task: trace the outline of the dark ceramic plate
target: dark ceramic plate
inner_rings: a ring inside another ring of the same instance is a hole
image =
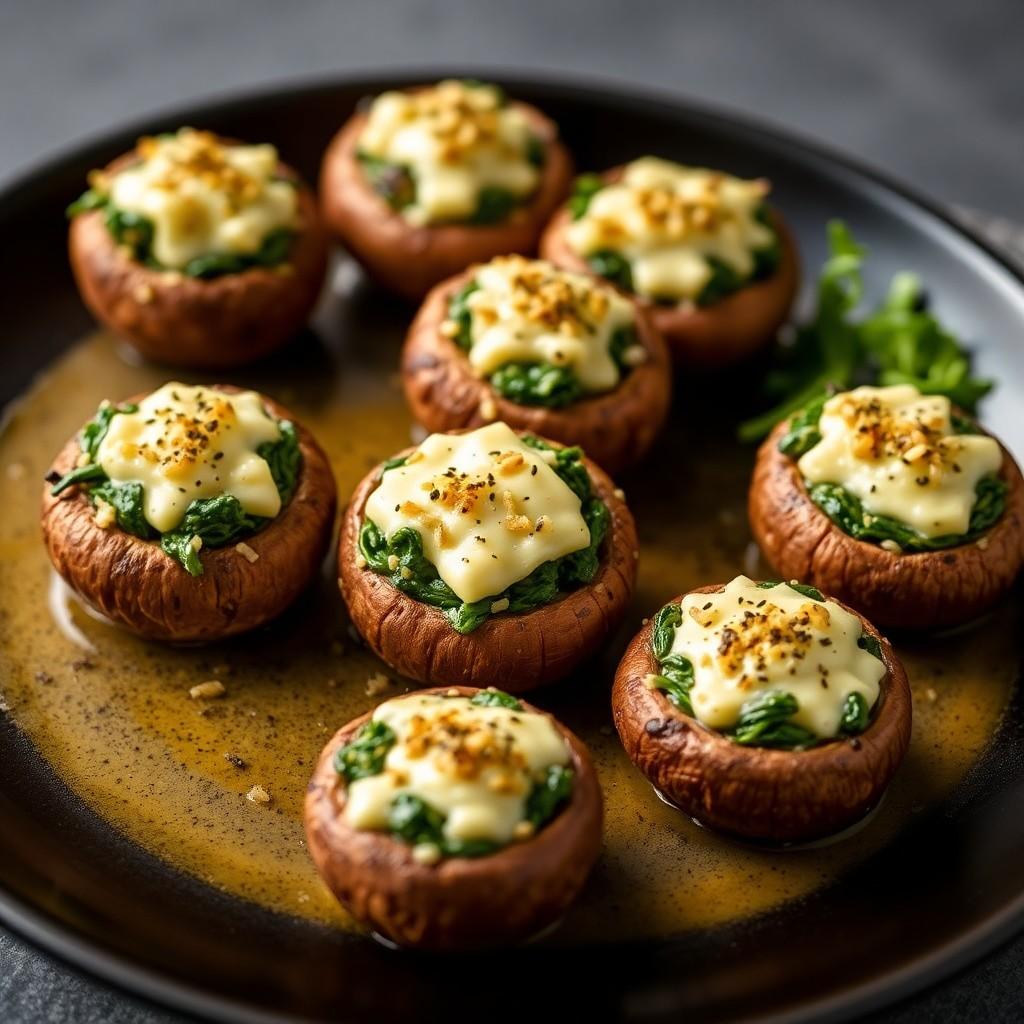
[[[286,1015],[359,1021],[457,1019],[467,1013],[504,1016],[706,1020],[844,1018],[912,992],[982,955],[1024,923],[1024,740],[1018,696],[984,756],[945,803],[913,818],[886,847],[824,891],[751,922],[656,942],[547,949],[543,945],[455,961],[386,952],[371,942],[260,909],[168,868],[100,820],[56,777],[5,715],[0,717],[0,918],[20,933],[90,971],[156,999],[215,1017],[261,1019]],[[981,368],[1005,382],[986,410],[988,420],[1018,454],[1024,453],[1024,425],[1014,384],[1024,381],[1024,284],[997,254],[956,226],[935,206],[849,160],[753,123],[651,95],[532,79],[510,79],[513,93],[541,107],[558,121],[582,168],[608,166],[648,151],[749,175],[769,176],[813,269],[823,256],[825,220],[841,215],[873,250],[868,285],[876,293],[895,271],[910,267],[922,273],[948,322],[979,346]],[[0,197],[0,235],[7,241],[1,395],[5,403],[19,394],[42,367],[90,327],[63,258],[66,231],[61,209],[80,189],[86,172],[130,147],[139,133],[196,122],[230,136],[272,141],[312,180],[325,143],[361,97],[396,82],[364,79],[279,90],[175,112],[128,128],[38,169]],[[439,77],[428,70],[397,84]]]

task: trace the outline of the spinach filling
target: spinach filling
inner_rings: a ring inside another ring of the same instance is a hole
[[[765,690],[743,704],[737,724],[721,733],[739,745],[791,750],[802,750],[826,741],[791,720],[799,709],[799,703],[793,695],[781,690]],[[662,608],[652,622],[651,650],[661,670],[648,678],[648,685],[665,693],[669,701],[687,715],[696,718],[689,693],[695,683],[692,663],[685,656],[671,653],[676,630],[682,621],[681,604],[673,603]],[[844,698],[839,730],[839,736],[849,737],[862,733],[869,724],[871,710],[862,694],[852,692]],[[876,638],[866,633],[858,641],[859,647],[882,661],[881,648]],[[789,584],[791,588],[809,599],[822,602],[825,598],[816,588],[803,584]],[[767,581],[756,584],[760,589],[771,589],[779,585],[779,581]]]
[[[923,552],[943,550],[975,541],[996,524],[1004,512],[1008,490],[1008,484],[998,475],[988,475],[978,481],[967,533],[926,537],[907,524],[895,518],[869,513],[857,497],[837,483],[818,483],[808,487],[808,496],[838,527],[854,539],[880,544],[885,541],[894,541],[905,552]],[[779,451],[796,461],[820,442],[821,436],[818,426],[827,396],[822,395],[791,418],[786,432],[778,443]],[[978,429],[974,421],[954,414],[951,418],[954,434],[976,434]]]
[[[773,241],[767,246],[752,252],[754,267],[749,275],[740,275],[730,265],[715,257],[704,257],[711,271],[711,276],[694,300],[697,306],[704,307],[712,305],[750,284],[770,277],[777,270],[781,255],[781,246],[778,235],[772,224],[768,207],[762,204],[755,213],[755,219],[772,231]],[[631,264],[626,256],[614,249],[603,249],[591,254],[586,261],[594,273],[608,280],[622,290],[630,293],[634,292]],[[578,220],[585,215],[594,196],[609,184],[596,174],[583,174],[576,179],[568,204],[571,219]],[[674,304],[678,299],[653,297],[657,303]]]
[[[160,533],[146,521],[144,510],[144,487],[138,482],[117,483],[108,478],[97,460],[99,447],[115,415],[137,413],[138,407],[132,404],[117,406],[108,403],[100,406],[94,418],[83,427],[79,436],[79,446],[87,461],[53,483],[51,494],[55,496],[74,485],[81,485],[94,506],[101,500],[112,506],[120,529],[143,540],[159,541],[162,550],[178,562],[194,577],[204,573],[198,550],[227,546],[259,531],[272,520],[246,513],[238,499],[228,494],[192,500],[180,523],[172,531]],[[277,420],[281,439],[259,445],[256,452],[268,465],[284,507],[294,494],[302,462],[296,427],[288,420]]]
[[[505,364],[492,373],[488,379],[492,387],[503,397],[518,404],[551,408],[562,408],[588,396],[572,367],[558,366],[546,361],[533,362],[512,362]],[[468,302],[469,297],[480,288],[474,279],[469,282],[453,296],[449,303],[448,318],[458,326],[453,340],[462,350],[468,352],[472,347],[472,311]],[[614,332],[609,343],[609,353],[619,371],[620,381],[632,368],[626,361],[625,352],[638,342],[635,328],[629,325]]]
[[[388,819],[388,831],[395,838],[411,846],[426,844],[436,846],[444,857],[477,857],[489,855],[502,848],[502,844],[484,840],[455,840],[444,836],[445,815],[418,796],[408,792],[396,794],[391,804]],[[387,755],[397,741],[397,736],[386,723],[370,719],[357,733],[349,743],[339,748],[334,757],[334,769],[348,783],[383,772]],[[574,776],[572,769],[561,765],[551,765],[545,771],[542,778],[535,782],[526,800],[524,818],[538,831],[554,817],[571,796]],[[483,690],[471,697],[470,704],[484,707],[499,706],[518,711],[522,710],[522,704],[509,694],[495,690]]]
[[[589,530],[590,541],[587,547],[540,565],[527,576],[500,593],[475,602],[466,603],[440,578],[434,565],[425,557],[420,532],[410,527],[401,527],[388,539],[371,519],[364,519],[358,539],[359,550],[369,569],[388,578],[390,584],[409,597],[442,610],[452,627],[462,635],[472,632],[489,619],[493,602],[507,600],[509,614],[522,614],[552,602],[564,593],[589,583],[597,572],[600,561],[600,549],[610,526],[610,514],[604,502],[594,494],[579,448],[554,448],[536,437],[526,436],[522,440],[535,450],[555,452],[553,469],[581,500],[581,514]],[[402,465],[405,460],[391,460],[384,472]],[[398,561],[390,568],[392,556]]]
[[[408,165],[392,163],[357,148],[356,158],[370,187],[397,213],[416,203],[417,187],[414,170]],[[501,223],[518,207],[528,202],[533,194],[518,196],[507,189],[495,186],[483,186],[479,192],[477,206],[471,215],[458,223],[474,225],[491,225]],[[543,167],[547,158],[546,145],[540,137],[530,133],[527,138],[523,155],[527,162],[539,169]],[[507,97],[501,88],[473,79],[465,79],[462,84],[470,88],[488,88],[497,92],[499,109],[507,105]]]
[[[108,230],[116,243],[129,249],[135,262],[154,270],[175,269],[186,276],[207,280],[227,274],[238,274],[256,267],[275,267],[287,261],[296,233],[289,228],[278,228],[268,234],[255,252],[246,253],[234,252],[208,253],[204,256],[196,256],[180,268],[167,268],[153,256],[153,223],[149,218],[114,206],[108,195],[89,188],[67,208],[67,217],[72,218],[92,210],[101,210]]]

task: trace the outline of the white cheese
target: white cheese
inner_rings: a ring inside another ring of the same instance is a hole
[[[526,158],[532,130],[523,111],[513,106],[501,106],[498,92],[490,86],[468,86],[458,81],[448,81],[414,92],[385,92],[374,100],[358,143],[360,151],[383,161],[408,168],[416,186],[416,201],[401,212],[408,220],[420,224],[467,220],[477,211],[481,191],[489,186],[503,189],[522,199],[537,189],[541,172]]]
[[[694,669],[694,683],[689,695],[697,719],[712,728],[723,730],[736,726],[743,705],[762,691],[779,690],[794,695],[800,707],[792,720],[822,738],[837,736],[845,700],[850,693],[862,694],[869,708],[876,702],[885,668],[880,660],[857,645],[864,631],[858,618],[832,601],[818,602],[802,595],[785,583],[763,590],[745,576],[738,576],[719,593],[687,595],[681,602],[682,621],[675,634],[671,652],[689,659]]]
[[[836,395],[825,404],[818,426],[823,439],[799,459],[798,467],[806,482],[838,484],[861,500],[866,512],[898,519],[926,537],[967,533],[977,485],[982,477],[997,472],[1003,459],[997,441],[982,435],[957,435],[952,432],[950,399],[940,396],[922,396],[914,386],[899,385],[883,388],[863,387]]]
[[[367,501],[365,515],[390,539],[399,528],[411,527],[421,534],[425,557],[434,564],[440,576],[464,602],[496,596],[544,563],[588,546],[590,537],[578,497],[550,466],[542,453],[525,445],[505,423],[497,422],[463,435],[429,435],[404,465],[385,472],[380,484]]]
[[[589,277],[563,271],[546,262],[513,256],[497,258],[479,268],[474,279],[478,287],[466,301],[472,313],[469,362],[479,376],[486,377],[511,362],[544,363],[570,368],[587,394],[610,390],[618,384],[620,372],[610,352],[611,339],[620,329],[633,327],[635,320],[633,305],[609,286],[602,286]]]
[[[267,235],[275,230],[297,226],[297,196],[294,184],[276,179],[279,155],[272,145],[235,146],[223,145],[211,133],[182,128],[176,135],[139,140],[140,162],[114,175],[109,184],[110,201],[114,207],[149,218],[153,225],[152,255],[164,268],[183,269],[192,259],[213,254],[252,254],[258,251]]]
[[[716,171],[684,166],[649,156],[626,165],[621,181],[606,186],[594,195],[584,215],[567,227],[567,242],[584,259],[604,249],[622,254],[631,264],[634,291],[641,296],[678,301],[695,299],[713,274],[707,260],[712,257],[730,266],[742,279],[751,275],[755,267],[753,253],[774,243],[774,233],[755,217],[769,189],[765,180],[743,180]]]
[[[139,402],[137,412],[115,415],[97,452],[97,462],[114,483],[140,482],[144,490],[144,514],[148,523],[162,533],[175,529],[192,500],[227,494],[235,496],[248,514],[271,518],[280,512],[281,500],[267,462],[255,451],[260,444],[280,440],[278,423],[265,411],[260,395],[252,390],[230,395],[202,386],[189,386],[172,381]]]
[[[387,755],[382,773],[350,783],[343,817],[351,827],[361,830],[387,830],[390,805],[398,793],[411,793],[445,815],[444,835],[450,840],[483,840],[503,844],[516,837],[516,826],[524,820],[525,802],[535,781],[548,767],[569,763],[569,750],[563,737],[547,716],[496,706],[474,706],[468,698],[430,695],[414,695],[383,702],[374,712],[373,719],[387,724],[396,734],[396,742]]]

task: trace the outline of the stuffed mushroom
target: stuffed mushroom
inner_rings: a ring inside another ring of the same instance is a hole
[[[318,574],[328,547],[336,508],[335,483],[325,455],[311,436],[282,407],[255,392],[222,386],[192,386],[170,382],[151,394],[119,404],[103,403],[92,420],[59,453],[47,478],[42,507],[42,534],[56,570],[82,599],[110,619],[142,635],[166,641],[208,641],[252,629],[279,615]]]
[[[748,499],[752,531],[769,562],[784,576],[804,579],[850,603],[881,625],[916,629],[951,626],[966,622],[990,608],[1012,585],[1024,561],[1024,480],[1010,453],[943,397],[923,395],[911,385],[863,387],[819,400],[779,425],[760,448]]]
[[[502,422],[466,433],[430,435],[422,444],[373,470],[356,489],[343,519],[339,548],[339,584],[354,624],[376,653],[400,673],[425,684],[462,683],[486,677],[510,692],[521,692],[562,678],[597,649],[621,619],[634,586],[638,553],[635,527],[622,495],[605,473],[575,448],[565,448],[531,435],[518,435]]]
[[[306,794],[305,819],[309,850],[326,884],[353,916],[385,938],[398,944],[436,950],[470,949],[524,941],[557,921],[580,891],[601,847],[602,803],[599,785],[586,747],[553,717],[500,691],[463,687],[422,691],[388,701],[342,728],[324,749]]]
[[[567,191],[573,174],[570,156],[558,140],[556,126],[533,106],[507,99],[499,86],[473,81],[448,80],[426,87],[382,93],[347,122],[327,149],[322,166],[320,190],[324,220],[371,275],[388,288],[419,300],[433,285],[470,265],[502,253],[534,251],[543,226]]]
[[[540,256],[568,269],[587,270],[607,279],[646,305],[678,363],[711,370],[740,362],[768,344],[788,314],[800,281],[795,243],[778,211],[767,205],[769,186],[765,180],[742,180],[717,171],[685,166],[646,156],[605,173],[578,177],[572,197],[547,227],[541,241]]]
[[[279,158],[272,145],[245,145],[222,139],[209,132],[183,128],[176,133],[140,139],[135,150],[89,176],[89,189],[69,208],[71,265],[82,297],[94,316],[151,360],[170,365],[209,368],[231,367],[258,359],[284,344],[303,326],[319,294],[326,271],[327,243],[312,193]]]
[[[430,431],[446,431],[498,420],[569,445],[579,445],[610,473],[642,458],[659,432],[669,409],[672,376],[665,344],[636,303],[591,276],[561,270],[546,262],[506,255],[470,269],[435,287],[410,328],[403,352],[402,369],[406,397],[417,420]]]
[[[636,636],[619,666],[613,689],[614,722],[628,755],[666,799],[702,823],[739,837],[776,842],[802,842],[837,833],[861,819],[877,804],[906,752],[911,732],[911,699],[906,675],[889,642],[861,615],[800,583],[754,582],[741,575],[725,586],[699,588],[667,604]]]

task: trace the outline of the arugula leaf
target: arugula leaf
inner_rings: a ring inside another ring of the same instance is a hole
[[[350,783],[360,779],[381,774],[388,753],[396,741],[396,734],[386,723],[372,719],[361,727],[353,739],[347,744],[339,748],[334,755],[334,766],[337,773]]]
[[[477,706],[490,707],[501,707],[516,711],[522,711],[522,705],[520,701],[508,693],[495,689],[486,689],[480,691],[470,699],[470,703]]]
[[[880,307],[858,321],[853,315],[863,298],[862,272],[866,250],[856,243],[843,221],[833,221],[828,224],[829,255],[819,276],[816,314],[808,324],[798,327],[792,344],[777,351],[775,368],[766,375],[766,392],[781,399],[775,407],[741,424],[737,434],[742,441],[755,441],[766,435],[777,423],[820,399],[830,389],[843,390],[857,383],[893,384],[910,383],[926,394],[941,394],[969,412],[993,388],[993,381],[971,376],[970,356],[958,341],[926,307],[926,296],[917,277],[908,273],[896,274]]]

